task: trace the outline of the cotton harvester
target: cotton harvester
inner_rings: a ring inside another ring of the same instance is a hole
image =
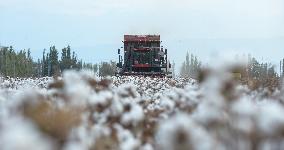
[[[122,54],[121,53],[121,49],[118,49],[119,61],[117,64],[117,70],[116,75],[138,75],[147,76],[168,77],[172,77],[171,65],[168,61],[167,53],[167,49],[164,49],[161,45],[160,35],[124,35],[124,42],[123,40],[124,45]]]

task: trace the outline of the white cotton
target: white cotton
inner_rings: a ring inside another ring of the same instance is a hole
[[[123,150],[131,150],[136,149],[140,146],[141,142],[142,141],[140,141],[134,137],[132,133],[129,130],[125,129],[119,125],[115,125],[115,127],[117,131],[118,135],[118,139],[120,143],[120,149]]]
[[[163,98],[162,102],[161,100],[160,102],[160,106],[170,110],[174,109],[175,105],[175,102],[172,100],[168,98]]]
[[[116,116],[120,115],[123,111],[124,107],[122,103],[116,95],[112,101],[110,108],[111,113],[115,116]]]
[[[270,136],[277,133],[282,131],[284,126],[284,116],[283,118],[284,111],[284,107],[276,102],[270,102],[265,105],[260,107],[260,110],[257,115],[257,120],[258,120],[257,124],[260,130],[265,134]]]
[[[166,120],[159,123],[159,127],[158,132],[156,137],[157,143],[160,148],[160,149],[167,150],[180,149],[178,148],[187,149],[192,149],[201,150],[208,149],[208,150],[213,148],[213,141],[208,133],[200,126],[193,121],[188,115],[184,114],[178,114]],[[178,139],[181,133],[182,139]]]
[[[83,80],[82,76],[74,71],[67,71],[63,73],[64,89],[64,93],[69,96],[67,97],[72,101],[69,101],[75,105],[84,105],[86,102],[90,94],[93,92],[91,88],[87,83],[87,81]]]
[[[58,78],[63,87],[47,89],[48,84],[55,79],[49,77],[41,78],[0,78],[0,149],[47,149],[55,149],[53,141],[57,139],[45,135],[23,112],[24,109],[33,107],[24,107],[25,102],[29,104],[36,104],[40,101],[45,101],[56,110],[73,107],[80,117],[80,122],[68,132],[62,150],[90,149],[105,137],[111,141],[103,144],[109,144],[113,142],[117,149],[126,150],[146,150],[161,149],[165,150],[180,149],[198,149],[202,150],[213,149],[250,149],[255,137],[262,137],[261,141],[258,141],[260,149],[283,149],[283,142],[282,133],[284,125],[284,115],[283,95],[278,90],[269,98],[265,97],[268,91],[263,90],[253,91],[242,85],[238,85],[235,90],[236,98],[227,100],[221,90],[230,78],[229,74],[225,72],[226,68],[218,71],[210,72],[204,82],[199,83],[193,79],[175,78],[170,79],[133,76],[110,77],[111,84],[106,84],[104,89],[96,90],[95,84],[91,85],[90,80],[100,84],[101,79],[95,76],[92,72],[80,71],[66,71],[63,76]]]
[[[1,149],[4,150],[10,150],[27,149],[48,150],[53,149],[52,146],[53,146],[49,139],[47,137],[43,137],[37,130],[34,125],[25,120],[21,118],[11,118],[8,120],[4,121],[0,124],[1,126],[1,132],[0,141]]]
[[[109,101],[113,99],[113,95],[111,91],[102,91],[98,93],[93,93],[93,94],[89,96],[88,101],[91,105],[101,104],[106,105]]]
[[[144,144],[141,148],[140,150],[154,150],[153,146],[151,144],[147,143],[148,144]]]
[[[242,97],[242,98],[235,102],[233,102],[231,107],[230,110],[232,113],[232,126],[238,130],[244,133],[248,134],[253,131],[256,130],[254,121],[256,117],[256,115],[258,115],[259,110],[255,103],[246,97]]]
[[[130,105],[131,107],[130,111],[125,113],[122,116],[122,120],[121,118],[122,123],[127,124],[136,124],[141,121],[144,117],[144,113],[142,108],[140,108],[142,107],[134,103],[131,103]]]

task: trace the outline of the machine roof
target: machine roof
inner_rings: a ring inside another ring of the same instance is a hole
[[[124,35],[124,41],[160,41],[160,35]]]

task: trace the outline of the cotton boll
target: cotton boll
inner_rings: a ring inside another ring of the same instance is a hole
[[[144,117],[144,113],[142,107],[134,103],[131,103],[130,105],[130,109],[129,111],[124,113],[122,116],[121,120],[123,124],[131,124],[135,125],[141,121],[142,121],[142,120]]]
[[[112,116],[120,116],[123,112],[124,107],[123,104],[120,99],[117,95],[114,95],[114,97],[111,104],[110,108],[110,112]]]
[[[0,141],[1,149],[6,150],[28,149],[47,150],[53,149],[53,145],[50,140],[39,133],[33,124],[32,124],[26,120],[24,120],[21,118],[8,118],[10,119],[4,121],[1,123],[0,134]]]
[[[91,105],[95,105],[99,104],[103,105],[107,105],[107,103],[108,103],[113,99],[113,95],[111,91],[102,91],[98,93],[94,93],[89,96],[88,101]]]
[[[69,136],[69,138],[65,145],[64,144],[64,149],[68,150],[69,149],[73,149],[78,148],[83,149],[87,149],[93,145],[94,143],[95,138],[96,137],[92,136],[92,132],[89,131],[87,126],[84,124],[82,124],[82,125],[78,127],[73,129]]]
[[[200,88],[200,92],[203,93],[202,97],[200,98],[200,102],[197,107],[195,112],[194,110],[193,114],[193,118],[200,123],[201,123],[206,126],[222,124],[226,122],[228,119],[227,111],[226,109],[228,106],[228,102],[225,95],[223,95],[222,90],[225,88],[222,86],[226,85],[226,82],[229,81],[230,77],[229,73],[227,73],[223,70],[221,68],[221,71],[209,71],[208,74],[207,78],[201,83]]]
[[[152,145],[147,143],[148,144],[144,144],[140,149],[141,150],[154,150],[153,146]]]
[[[79,142],[75,141],[71,142],[70,142],[65,145],[63,149],[64,150],[88,150],[89,148],[85,145]]]
[[[177,114],[169,119],[161,122],[159,124],[159,129],[156,135],[156,138],[159,149],[167,150],[171,150],[175,149],[180,150],[197,149],[195,150],[212,149],[213,147],[213,143],[211,138],[209,134],[202,127],[197,125],[188,115],[184,114]]]
[[[160,101],[160,105],[158,105],[169,110],[173,110],[175,106],[175,102],[171,99],[167,98],[161,98],[164,100]]]
[[[124,84],[120,86],[117,90],[118,95],[122,98],[130,97],[134,98],[139,96],[139,94],[136,90],[136,89],[135,85],[131,84]]]
[[[280,105],[276,102],[270,102],[265,105],[260,107],[260,109],[257,116],[257,124],[261,132],[265,135],[271,136],[276,135],[283,133],[284,129],[284,119],[283,115],[284,113],[284,109],[282,105]]]
[[[129,130],[125,129],[121,126],[117,124],[114,126],[117,131],[118,141],[119,139],[120,145],[120,149],[123,150],[131,150],[138,149],[141,143],[138,139],[137,140]]]
[[[10,111],[10,115],[16,115],[22,114],[25,107],[27,105],[33,106],[41,102],[46,100],[46,95],[42,93],[38,90],[33,90],[27,89],[25,90],[21,90],[15,93],[11,97],[12,100],[7,101],[6,104],[7,107]]]
[[[64,87],[63,91],[66,96],[68,96],[68,99],[70,99],[71,104],[76,105],[85,105],[86,102],[89,96],[92,92],[92,91],[91,87],[87,84],[87,81],[83,80],[83,78],[79,74],[74,71],[67,71],[63,73]]]
[[[232,115],[230,119],[232,120],[232,126],[242,133],[247,134],[245,135],[254,134],[251,132],[256,132],[256,124],[255,119],[256,121],[256,115],[258,114],[259,110],[255,103],[246,97],[244,97],[239,100],[233,103],[230,109],[230,110],[232,113]]]
[[[7,104],[8,103],[7,99],[4,97],[4,93],[0,88],[0,121],[4,120],[3,121],[7,118],[9,118],[9,111],[10,111]]]
[[[224,67],[217,71],[209,70],[208,75],[201,83],[197,83],[194,79],[176,78],[169,79],[134,76],[128,76],[112,77],[108,79],[102,79],[94,76],[93,72],[79,71],[68,71],[64,73],[63,78],[58,78],[52,83],[58,83],[51,88],[52,78],[23,79],[19,78],[4,78],[0,86],[0,109],[0,115],[1,123],[12,118],[26,117],[16,124],[24,124],[33,122],[37,128],[27,131],[32,135],[41,135],[35,140],[41,140],[41,142],[60,141],[53,149],[57,148],[66,150],[81,149],[103,149],[108,148],[125,150],[130,149],[144,150],[161,149],[251,149],[255,146],[259,148],[278,148],[282,141],[284,122],[282,118],[283,110],[281,100],[281,93],[275,94],[269,99],[265,99],[262,91],[252,91],[242,85],[235,86],[231,81],[230,68]],[[2,136],[2,129],[3,125],[0,125],[0,139]],[[21,107],[26,103],[25,111]],[[15,129],[15,132],[23,133]],[[75,116],[76,122],[72,121]],[[5,87],[2,86],[5,81]]]
[[[36,88],[34,89],[42,88],[46,88],[48,83],[52,81],[52,78],[50,77],[46,77],[42,78],[2,78],[2,82],[0,82],[0,89],[2,86],[2,88],[18,90],[23,90],[27,88]]]
[[[210,100],[210,101],[203,100],[197,107],[195,111],[193,112],[192,117],[198,122],[206,126],[208,126],[216,124],[223,124],[227,117],[226,116],[225,107],[223,103],[222,102],[214,101]]]

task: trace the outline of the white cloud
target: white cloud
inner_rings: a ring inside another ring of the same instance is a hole
[[[283,15],[284,11],[284,0],[217,0],[79,0],[81,1],[75,0],[0,0],[0,7],[9,7],[18,9],[27,10],[26,8],[32,9],[41,12],[56,13],[60,13],[72,15],[98,15],[98,14],[102,15],[106,13],[120,11],[124,12],[143,11],[147,12],[148,11],[159,13],[159,12],[164,13],[168,11],[174,12],[174,11],[178,12],[182,11],[187,13],[196,12],[204,12],[216,14],[221,15],[225,13],[242,15],[263,16],[272,16]]]
[[[87,20],[95,20],[97,25],[102,29],[107,30],[105,26],[110,27],[105,24],[106,20],[116,20],[113,24],[127,26],[124,28],[120,26],[121,32],[141,33],[154,32],[166,32],[180,37],[182,33],[188,37],[225,38],[262,37],[284,36],[284,31],[282,28],[284,25],[284,0],[79,0],[4,0],[0,0],[0,8],[12,8],[16,12],[31,12],[35,14],[39,14],[66,15],[71,16],[74,20],[82,18],[87,18]],[[113,22],[107,21],[108,24]]]

